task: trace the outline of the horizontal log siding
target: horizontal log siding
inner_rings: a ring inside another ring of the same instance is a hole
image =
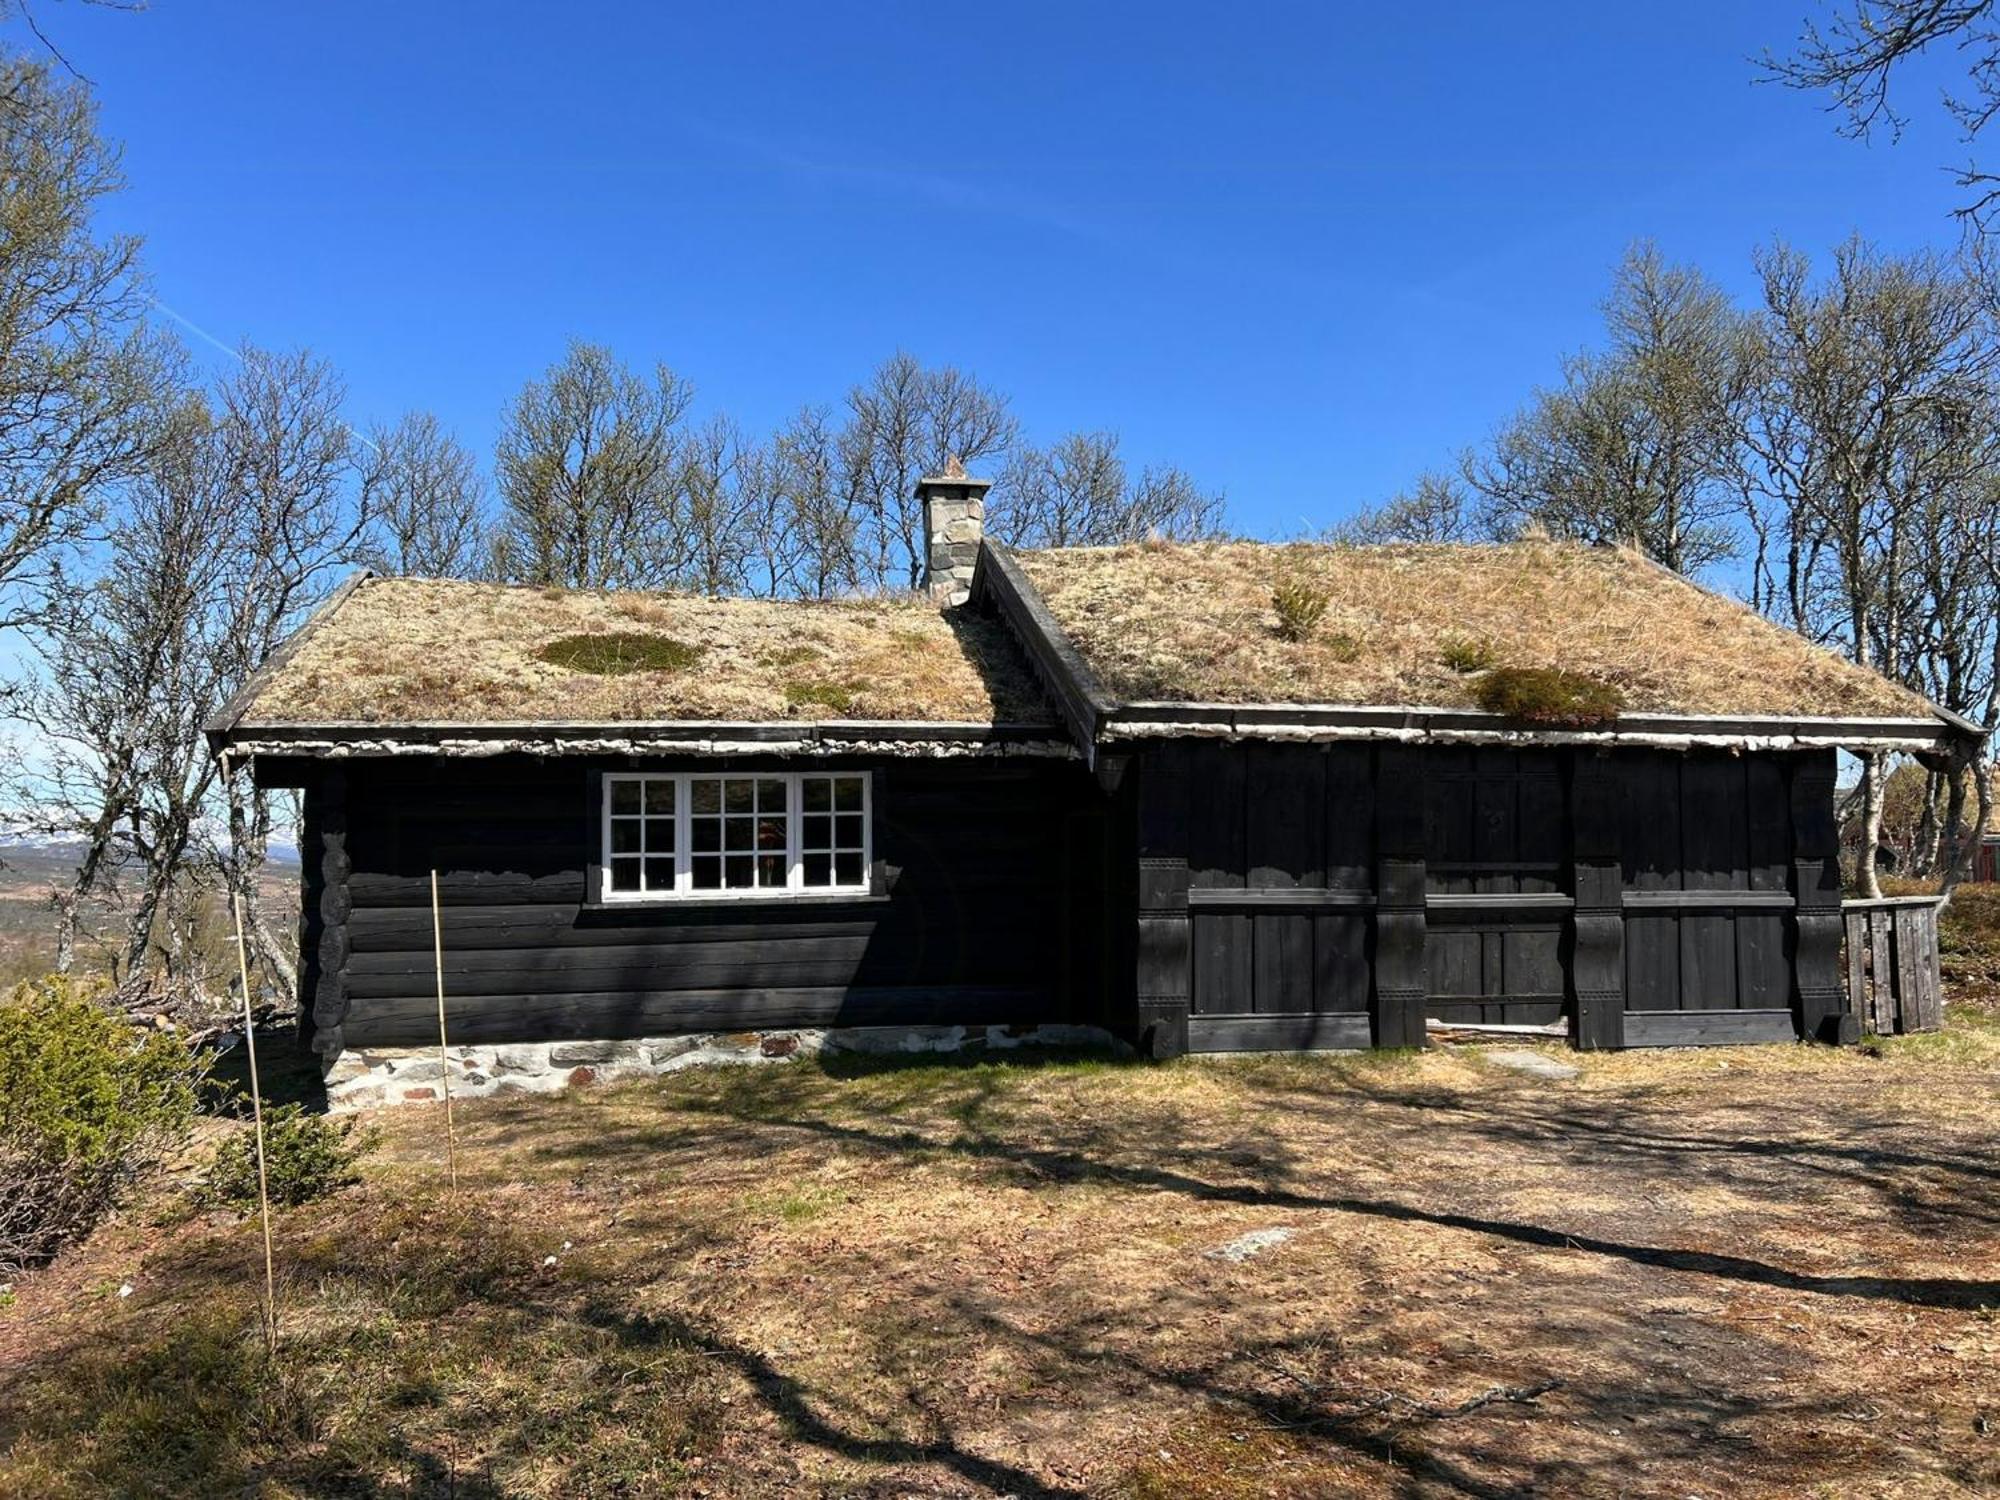
[[[440,873],[448,1024],[455,1040],[494,1042],[820,1025],[1021,1023],[1102,1019],[1100,904],[1069,899],[1077,874],[1089,880],[1101,864],[1104,805],[1081,766],[973,761],[900,761],[862,766],[876,774],[875,856],[884,869],[886,895],[876,899],[588,908],[585,876],[600,834],[589,794],[592,770],[686,770],[684,765],[506,760],[452,763],[358,762],[349,770],[350,848],[346,1046],[409,1045],[436,1037],[429,877],[434,861]],[[780,762],[746,760],[733,770],[786,769]]]

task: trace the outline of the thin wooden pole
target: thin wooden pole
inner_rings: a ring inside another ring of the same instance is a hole
[[[240,890],[232,888],[231,899],[243,1000],[246,1048],[253,1105],[253,1118],[266,1282],[264,1322],[267,1355],[275,1356],[276,1330],[274,1261],[260,1080],[254,1035],[254,1024]]]
[[[446,1028],[445,995],[442,950],[441,910],[437,872],[434,868],[431,872],[431,888],[433,915],[442,1095],[445,1114],[450,1184],[455,1194],[457,1186],[456,1156],[450,1085],[450,1063]]]

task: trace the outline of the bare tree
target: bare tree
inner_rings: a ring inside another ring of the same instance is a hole
[[[1222,496],[1202,491],[1181,469],[1145,469],[1135,482],[1129,478],[1116,435],[1099,432],[1067,434],[1046,450],[1024,447],[1015,452],[994,488],[988,508],[987,527],[997,537],[1021,547],[1104,545],[1156,537],[1169,540],[1196,540],[1218,535],[1223,512]]]
[[[1760,598],[1807,635],[1839,645],[1857,662],[1919,687],[1927,686],[1912,652],[1920,635],[1921,592],[1913,586],[1926,513],[1983,476],[1991,462],[1987,423],[1999,350],[1991,338],[1979,285],[1962,267],[1930,254],[1891,258],[1855,241],[1837,251],[1828,281],[1815,284],[1806,257],[1780,247],[1758,256],[1764,296],[1765,375],[1745,428],[1752,496],[1777,511],[1783,529],[1774,548],[1760,548]],[[1885,766],[1873,756],[1864,758],[1858,884],[1871,895],[1879,891],[1871,852],[1879,839]]]
[[[1907,64],[1934,48],[1956,54],[1961,71],[1960,87],[1943,95],[1943,105],[1968,143],[1975,142],[2000,107],[2000,24],[1994,19],[1995,0],[1844,0],[1826,25],[1808,22],[1792,56],[1764,55],[1764,76],[1792,87],[1831,95],[1830,109],[1844,116],[1839,132],[1852,139],[1867,140],[1880,128],[1897,139],[1908,121],[1891,103],[1891,83]],[[1975,161],[1957,172],[1959,186],[1969,195],[1957,214],[1977,235],[1986,235],[2000,202],[2000,176],[1980,169]]]
[[[770,543],[771,505],[763,454],[730,419],[717,416],[690,433],[681,444],[678,509],[685,522],[687,563],[674,582],[709,597],[763,590],[759,554]]]
[[[257,669],[359,554],[368,518],[355,497],[352,436],[340,413],[344,390],[328,364],[303,351],[276,356],[246,347],[237,374],[218,390],[216,434],[230,488],[230,557],[216,606],[223,681],[239,684]],[[228,844],[207,851],[239,901],[259,954],[287,991],[295,993],[296,975],[287,939],[268,925],[258,898],[257,874],[265,862],[274,819],[272,795],[233,775],[221,789],[227,816]],[[198,733],[191,738],[205,760]]]
[[[690,389],[662,364],[648,381],[636,376],[604,347],[575,341],[562,361],[522,389],[506,418],[496,452],[496,477],[503,509],[494,565],[501,576],[532,583],[585,588],[658,586],[680,575],[690,562],[689,538],[678,502],[680,478],[679,428],[691,399]]]
[[[375,428],[362,459],[362,503],[370,519],[364,558],[368,565],[391,574],[446,578],[476,577],[490,556],[483,515],[484,487],[476,459],[428,412],[410,412],[392,425]]]
[[[1466,543],[1493,540],[1471,494],[1456,476],[1436,471],[1420,473],[1414,485],[1377,507],[1366,509],[1328,530],[1328,541],[1357,545]]]
[[[773,592],[826,600],[857,587],[859,518],[845,500],[840,484],[840,443],[826,408],[806,406],[781,429],[772,443],[769,476],[775,507],[773,544],[766,549]]]
[[[146,437],[161,430],[160,403],[173,382],[170,355],[142,327],[143,298],[137,274],[137,240],[96,234],[91,221],[99,205],[122,186],[117,151],[98,135],[95,107],[82,85],[52,78],[48,65],[0,55],[0,625],[19,623],[42,569],[66,547],[82,541],[101,517],[101,497],[143,463]]]
[[[45,669],[26,696],[22,716],[36,734],[39,751],[17,780],[13,793],[42,831],[78,838],[83,849],[69,884],[54,895],[58,918],[56,969],[67,973],[74,963],[81,906],[92,894],[115,887],[129,871],[139,882],[119,968],[129,978],[144,955],[158,890],[172,872],[157,872],[153,858],[170,845],[177,859],[196,817],[187,774],[191,761],[202,771],[198,718],[215,704],[221,686],[207,612],[228,559],[230,493],[204,409],[191,401],[155,448],[146,470],[130,485],[105,547],[110,564],[74,582],[58,564],[32,637]]]
[[[1531,406],[1498,434],[1490,454],[1467,462],[1465,476],[1484,498],[1489,529],[1507,534],[1535,524],[1560,537],[1636,546],[1675,571],[1692,572],[1733,555],[1735,547],[1737,440],[1741,408],[1754,384],[1754,347],[1745,322],[1718,288],[1695,269],[1667,265],[1650,245],[1639,245],[1625,257],[1605,306],[1609,348],[1565,361],[1562,386],[1538,393]]]
[[[907,353],[898,352],[848,394],[848,418],[838,437],[842,502],[857,521],[858,572],[863,582],[875,588],[916,587],[921,581],[925,558],[920,507],[915,498],[916,481],[926,472],[937,472],[954,455],[968,465],[1003,454],[1015,441],[1018,428],[1005,400],[951,366],[928,370]]]

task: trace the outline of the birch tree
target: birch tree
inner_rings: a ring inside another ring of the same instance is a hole
[[[541,379],[527,382],[505,418],[494,461],[502,514],[495,552],[496,572],[515,581],[576,588],[659,587],[683,573],[690,559],[689,536],[679,501],[682,426],[693,392],[663,364],[645,380],[616,359],[607,348],[578,341]]]
[[[145,333],[136,238],[98,233],[92,223],[101,204],[123,186],[118,154],[98,133],[95,107],[82,83],[57,79],[45,63],[0,54],[0,626],[19,624],[42,592],[35,588],[52,561],[90,536],[100,523],[104,497],[143,466],[147,437],[163,430],[162,400],[173,384],[169,346]]]
[[[488,563],[491,551],[483,516],[484,484],[476,458],[428,412],[409,412],[393,424],[375,427],[361,454],[362,502],[369,518],[364,558],[369,566],[393,575],[447,578],[476,578]]]

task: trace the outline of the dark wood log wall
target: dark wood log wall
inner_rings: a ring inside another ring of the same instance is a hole
[[[589,793],[593,769],[688,770],[685,764],[592,765],[513,758],[455,763],[358,762],[326,773],[307,793],[308,836],[319,841],[317,966],[310,972],[320,1047],[414,1045],[436,1037],[429,870],[440,869],[448,1023],[454,1039],[475,1043],[815,1025],[1113,1022],[1101,935],[1106,803],[1079,764],[1047,761],[901,760],[861,767],[875,772],[875,850],[886,893],[874,899],[588,906],[585,874],[600,835]],[[798,769],[765,760],[730,769]]]

